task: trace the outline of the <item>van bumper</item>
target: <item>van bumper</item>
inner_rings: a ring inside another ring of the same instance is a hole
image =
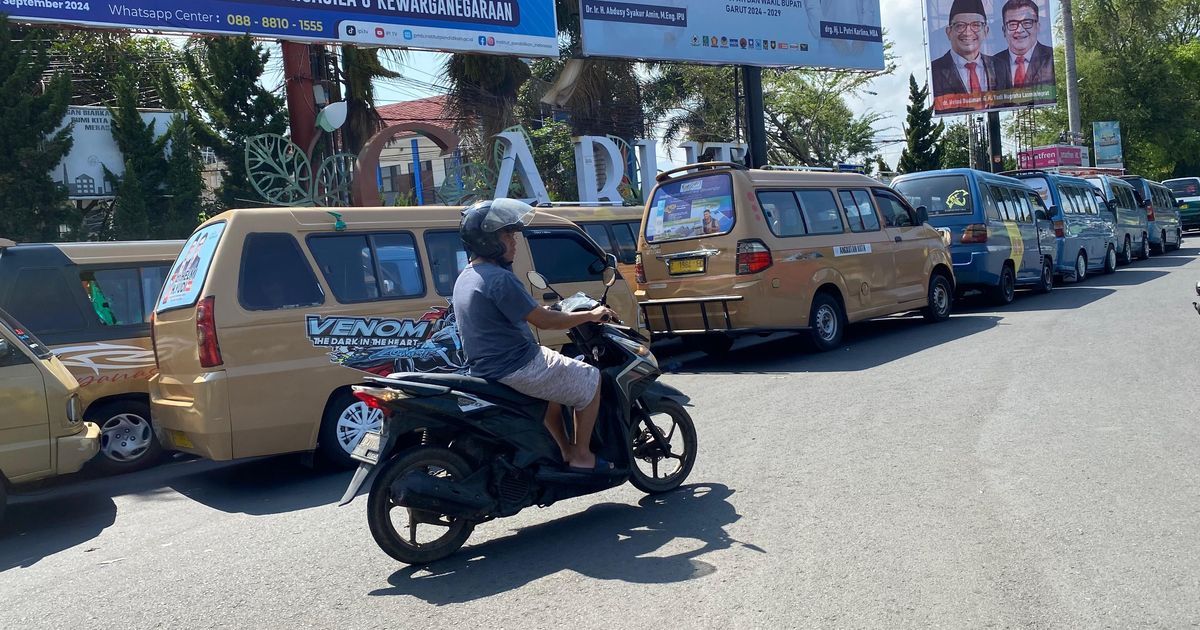
[[[233,459],[228,399],[228,382],[224,371],[199,374],[185,384],[169,376],[155,375],[150,381],[151,409],[157,438],[164,448],[193,454],[220,461]]]
[[[996,286],[1000,281],[998,270],[989,269],[989,252],[983,251],[963,251],[952,251],[953,271],[956,281],[956,286],[963,289],[981,286]]]
[[[101,430],[97,424],[90,422],[85,422],[81,431],[73,435],[57,438],[57,474],[70,474],[78,471],[100,451]]]
[[[738,295],[686,298],[676,298],[641,301],[639,306],[647,328],[653,338],[660,336],[699,334],[714,332],[734,333],[745,332],[734,327],[732,321],[730,303],[741,302],[744,298]],[[672,313],[676,317],[675,323],[671,319]],[[687,324],[679,326],[681,320]]]

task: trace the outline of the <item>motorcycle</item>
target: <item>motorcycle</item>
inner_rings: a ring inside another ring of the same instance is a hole
[[[603,473],[568,469],[544,421],[548,402],[525,396],[499,383],[458,374],[402,373],[368,378],[366,384],[353,387],[355,397],[386,415],[379,431],[366,434],[351,456],[361,463],[338,505],[351,503],[373,469],[378,468],[367,497],[368,526],[375,541],[384,552],[404,564],[424,564],[450,556],[464,544],[477,525],[498,518],[511,516],[535,504],[543,508],[565,499],[595,493],[629,483],[649,495],[672,491],[685,481],[696,461],[697,433],[686,408],[688,396],[656,380],[662,374],[645,338],[616,319],[602,323],[585,323],[567,332],[582,359],[601,370],[601,409],[590,441],[593,451],[616,467]],[[605,303],[608,287],[599,302],[581,292],[565,299],[536,272],[528,273],[529,282],[540,290],[552,290],[560,300],[552,307],[567,312],[587,311]],[[616,280],[615,257],[596,263],[604,266],[606,288]],[[568,437],[573,433],[572,410],[564,409],[563,420]]]

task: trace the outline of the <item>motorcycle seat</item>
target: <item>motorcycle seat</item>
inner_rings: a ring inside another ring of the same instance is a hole
[[[389,376],[389,378],[431,385],[447,387],[459,391],[480,396],[489,399],[497,399],[517,406],[530,406],[546,402],[539,399],[527,396],[497,381],[491,381],[459,374],[417,373],[397,373]]]

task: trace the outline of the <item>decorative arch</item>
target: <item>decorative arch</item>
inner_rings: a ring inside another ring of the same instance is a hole
[[[373,135],[359,154],[354,173],[352,188],[353,204],[360,207],[379,206],[383,204],[382,196],[377,184],[377,174],[382,150],[400,133],[416,133],[433,141],[442,151],[441,155],[445,156],[452,153],[460,144],[460,137],[448,130],[428,123],[406,122],[387,127]]]

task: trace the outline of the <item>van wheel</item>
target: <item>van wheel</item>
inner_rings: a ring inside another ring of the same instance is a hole
[[[809,321],[809,334],[811,343],[817,351],[823,352],[835,349],[841,346],[846,320],[846,316],[839,301],[828,293],[822,292],[814,295]]]
[[[1106,253],[1103,271],[1104,274],[1111,274],[1116,271],[1117,263],[1117,255],[1114,247],[1110,245]]]
[[[952,309],[953,297],[950,282],[943,274],[937,273],[931,276],[928,297],[927,307],[922,310],[922,315],[927,322],[939,322],[944,321],[950,317]]]
[[[358,462],[350,457],[354,449],[368,431],[378,431],[382,428],[383,412],[377,409],[372,409],[347,391],[343,391],[333,398],[327,406],[318,435],[317,451],[321,458],[332,467],[349,469],[357,466]]]
[[[1142,238],[1137,257],[1140,260],[1145,260],[1150,258],[1150,247],[1147,233],[1143,233]]]
[[[1170,246],[1170,251],[1176,251],[1180,249],[1182,245],[1182,231],[1177,231],[1176,236],[1176,240],[1174,244]]]
[[[702,352],[711,356],[720,356],[726,354],[731,350],[734,340],[731,336],[724,334],[703,334],[685,336],[682,341],[684,346],[689,350]]]
[[[157,463],[162,458],[163,450],[154,433],[149,404],[140,400],[120,400],[100,405],[88,413],[88,419],[96,423],[101,430],[100,452],[92,461],[92,469],[103,474],[119,474],[144,469]]]
[[[992,300],[995,304],[1003,306],[1012,303],[1015,298],[1015,275],[1013,268],[1010,264],[1005,264],[1002,270],[998,284],[989,291]]]
[[[1119,258],[1119,263],[1123,265],[1131,264],[1133,257],[1130,237],[1126,234],[1124,242],[1123,248]]]
[[[1087,261],[1086,256],[1082,251],[1077,254],[1074,268],[1075,274],[1075,283],[1083,282],[1087,276]]]
[[[1054,289],[1054,281],[1053,264],[1050,258],[1046,257],[1043,262],[1040,282],[1037,288],[1037,292],[1042,294],[1049,293]]]

